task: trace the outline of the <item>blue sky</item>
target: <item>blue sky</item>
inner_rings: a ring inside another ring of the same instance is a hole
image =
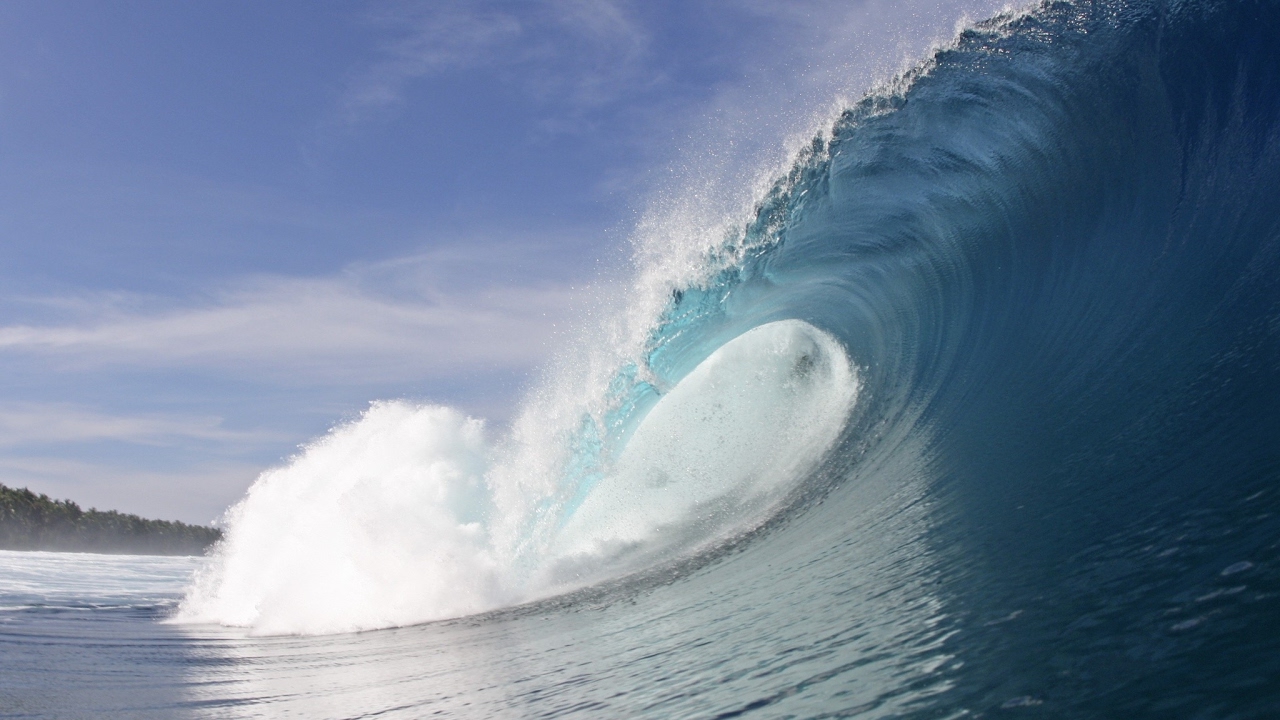
[[[382,397],[452,403],[501,427],[566,332],[595,302],[587,287],[623,284],[636,223],[663,213],[674,196],[703,198],[709,207],[740,202],[752,176],[783,159],[786,147],[834,107],[953,34],[960,18],[992,15],[1002,4],[977,0],[934,2],[524,0],[520,2],[209,2],[9,0],[0,4],[0,481],[106,508],[198,522],[213,520],[265,468],[283,461],[302,443]]]

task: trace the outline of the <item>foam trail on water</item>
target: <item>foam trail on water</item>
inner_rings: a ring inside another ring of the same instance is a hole
[[[813,469],[840,434],[858,389],[855,372],[840,343],[807,323],[791,319],[756,327],[717,349],[651,408],[593,486],[548,483],[522,461],[540,448],[512,448],[513,439],[494,445],[486,439],[482,422],[445,407],[395,402],[376,402],[361,418],[314,442],[286,467],[265,472],[228,516],[226,538],[188,592],[176,620],[249,627],[256,633],[331,633],[404,625],[480,612],[552,594],[701,549],[763,521],[797,482]]]

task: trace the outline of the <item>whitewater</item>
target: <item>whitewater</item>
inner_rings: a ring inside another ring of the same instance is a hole
[[[1045,3],[964,26],[955,39],[821,123],[740,212],[700,225],[695,238],[672,230],[684,221],[659,212],[641,222],[636,279],[623,302],[564,350],[506,430],[447,406],[381,401],[264,474],[226,517],[226,539],[207,560],[17,560],[0,565],[0,717],[542,717],[1269,718],[1280,714],[1280,202],[1280,2],[1077,0]]]
[[[228,515],[226,536],[184,602],[175,620],[244,626],[263,633],[322,633],[367,630],[471,614],[558,593],[716,544],[767,519],[792,488],[819,463],[839,435],[856,395],[857,382],[846,353],[832,337],[799,320],[784,320],[758,326],[718,348],[650,407],[612,458],[605,444],[571,458],[579,482],[565,487],[528,481],[527,447],[501,451],[486,442],[483,423],[446,407],[392,402],[376,403],[358,420],[313,443],[289,466],[265,473]]]

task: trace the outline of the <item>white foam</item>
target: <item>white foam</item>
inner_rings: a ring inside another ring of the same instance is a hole
[[[375,404],[360,418],[310,445],[288,466],[264,473],[228,515],[226,538],[184,600],[177,620],[246,626],[263,633],[328,633],[400,625],[477,612],[500,604],[505,600],[483,523],[488,495],[484,482],[488,454],[482,424],[450,408],[387,401]]]

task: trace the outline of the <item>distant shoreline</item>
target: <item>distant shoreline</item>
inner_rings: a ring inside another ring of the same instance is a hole
[[[202,555],[223,536],[216,528],[173,521],[151,520],[115,511],[84,510],[71,500],[54,500],[43,494],[37,494],[25,488],[17,489],[0,484],[0,550],[150,555]]]

